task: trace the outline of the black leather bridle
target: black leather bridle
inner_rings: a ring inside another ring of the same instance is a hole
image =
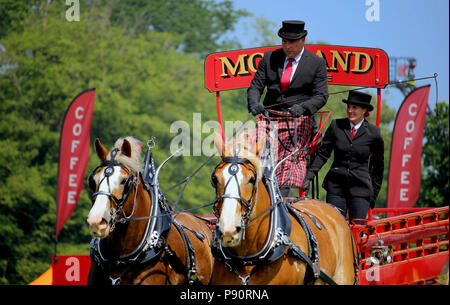
[[[216,196],[214,208],[214,213],[217,218],[219,218],[219,214],[218,205],[219,200],[228,198],[235,199],[242,205],[240,206],[245,206],[246,214],[242,218],[243,223],[243,227],[245,227],[248,220],[251,217],[254,207],[252,207],[252,202],[254,197],[257,192],[256,175],[256,168],[248,159],[244,158],[240,158],[236,156],[231,157],[223,157],[222,162],[218,164],[214,170],[211,175],[211,182],[213,186],[217,189],[217,181],[214,181],[215,172],[220,165],[224,163],[231,163],[231,165],[228,169],[228,171],[231,176],[225,184],[224,188],[224,192],[221,196]],[[254,174],[255,178],[253,189],[251,196],[248,200],[242,197],[239,182],[236,175],[239,169],[238,164],[250,164]],[[236,183],[238,185],[239,197],[226,193],[227,188],[232,179],[235,179]]]
[[[138,184],[137,182],[137,177],[132,170],[116,160],[115,158],[119,149],[115,148],[111,152],[111,159],[103,161],[98,167],[96,167],[88,177],[88,186],[94,192],[91,196],[91,201],[94,203],[97,196],[102,195],[109,197],[111,201],[115,203],[117,207],[115,213],[112,205],[110,209],[110,217],[109,224],[111,227],[110,232],[112,232],[115,226],[116,222],[124,223],[130,220],[135,210],[135,204],[134,202],[132,213],[127,216],[123,210],[124,204],[127,200],[133,188],[133,184],[137,188]],[[114,166],[119,166],[126,171],[129,175],[124,184],[124,189],[120,199],[111,193],[109,177],[113,175],[115,170]],[[105,167],[104,176],[97,186],[93,178],[99,169]],[[108,191],[97,190],[105,178],[108,186]],[[123,213],[123,218],[118,219],[119,214]]]

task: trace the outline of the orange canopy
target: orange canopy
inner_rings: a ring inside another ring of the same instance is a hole
[[[51,266],[49,269],[42,274],[32,282],[28,285],[52,285],[53,277],[53,271]]]

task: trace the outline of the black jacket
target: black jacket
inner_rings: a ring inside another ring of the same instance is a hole
[[[307,173],[307,179],[311,180],[320,169],[327,161],[330,156],[332,151],[334,151],[334,160],[323,182],[323,187],[328,193],[336,195],[343,195],[347,189],[351,196],[365,197],[369,198],[372,208],[379,192],[382,184],[384,166],[384,143],[379,129],[380,128],[366,121],[365,119],[352,141],[351,134],[350,123],[347,118],[332,120],[324,136],[323,142]]]
[[[267,92],[263,102],[264,106],[279,104],[282,99],[283,105],[269,109],[280,110],[287,109],[291,106],[297,103],[301,103],[305,111],[304,115],[311,115],[325,105],[328,98],[328,92],[327,73],[325,60],[312,53],[305,48],[289,86],[285,92],[281,93],[280,86],[280,82],[283,70],[284,61],[286,56],[282,48],[271,51],[267,51],[259,63],[258,68],[250,85],[247,91],[248,105],[255,103],[259,103],[265,87],[267,87]]]

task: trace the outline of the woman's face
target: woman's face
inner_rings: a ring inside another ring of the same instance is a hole
[[[365,113],[368,111],[367,108],[363,108],[363,107],[348,103],[347,106],[347,116],[351,123],[352,123],[355,125],[359,123],[365,116]]]

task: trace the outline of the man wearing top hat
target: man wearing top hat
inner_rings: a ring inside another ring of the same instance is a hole
[[[323,187],[327,192],[326,202],[335,205],[345,217],[348,211],[349,221],[359,224],[363,223],[360,219],[366,219],[369,207],[373,208],[382,184],[384,165],[384,144],[379,127],[375,126],[366,120],[373,108],[371,104],[371,95],[357,91],[350,91],[347,99],[342,100],[347,106],[347,118],[336,119],[332,121],[325,134],[321,147],[317,150],[317,154],[311,164],[302,187],[307,190],[310,182],[321,168],[327,161],[334,150],[334,160],[323,182]]]
[[[315,126],[314,113],[325,105],[328,98],[328,91],[326,61],[304,48],[306,34],[305,22],[297,20],[287,20],[282,22],[282,26],[277,33],[282,39],[282,48],[266,52],[260,62],[250,86],[247,91],[248,109],[253,115],[258,115],[257,122],[258,138],[273,128],[277,129],[279,140],[278,147],[275,163],[287,156],[297,147],[303,148],[309,144]],[[276,173],[277,179],[283,196],[288,196],[291,187],[298,187],[302,186],[306,171],[309,151],[305,150],[298,153],[281,164]],[[259,101],[266,87],[267,91],[262,104]],[[268,117],[262,114],[268,112]]]

